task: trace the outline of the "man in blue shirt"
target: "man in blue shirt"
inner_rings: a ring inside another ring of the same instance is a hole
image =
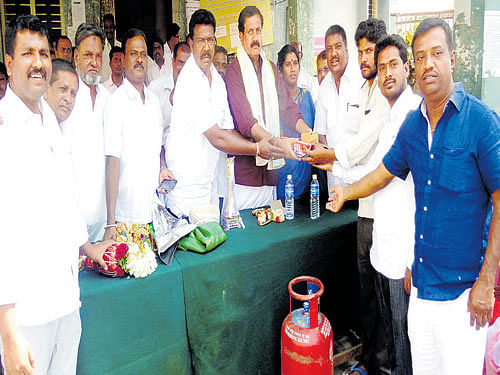
[[[437,18],[430,18],[423,21],[416,30],[412,45],[417,83],[424,99],[419,109],[410,113],[401,128],[394,144],[377,169],[359,182],[348,187],[335,186],[330,192],[335,194],[326,207],[336,213],[346,200],[367,196],[383,188],[396,176],[404,179],[410,171],[414,179],[416,204],[415,223],[415,259],[412,270],[413,282],[408,318],[414,374],[480,374],[482,370],[486,335],[485,326],[492,316],[494,280],[500,257],[500,216],[498,208],[500,203],[500,117],[476,98],[466,93],[462,85],[453,83],[452,74],[454,63],[450,29],[447,23]],[[488,245],[484,253],[481,241],[490,195],[494,206]]]

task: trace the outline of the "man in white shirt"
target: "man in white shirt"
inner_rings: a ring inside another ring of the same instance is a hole
[[[166,41],[164,45],[164,61],[166,62],[166,66],[167,72],[172,72],[172,66],[171,62],[173,57],[173,50],[175,45],[179,43],[179,36],[180,26],[175,23],[170,23],[167,27],[166,33],[167,33],[166,37]]]
[[[203,8],[193,13],[189,25],[190,36],[189,43],[193,53],[186,63],[177,80],[174,95],[171,125],[165,149],[167,165],[177,179],[177,185],[167,196],[167,205],[175,212],[188,215],[192,208],[214,204],[218,205],[217,192],[215,183],[217,162],[219,158],[219,150],[235,155],[254,155],[259,152],[269,158],[283,156],[282,150],[271,145],[267,140],[259,142],[260,146],[244,138],[233,130],[233,121],[229,108],[225,84],[212,63],[216,42],[215,34],[216,22],[213,14]],[[193,111],[193,103],[197,105]]]
[[[328,148],[319,146],[311,153],[311,158],[305,159],[313,164],[322,162],[328,164],[324,167],[328,172],[329,189],[334,184],[346,185],[342,177],[331,171],[331,165],[336,159],[346,169],[359,163],[365,164],[375,148],[383,123],[382,116],[387,107],[387,102],[378,88],[377,73],[374,57],[375,46],[378,39],[386,34],[385,22],[375,19],[360,22],[355,33],[355,39],[358,50],[358,61],[362,76],[365,80],[362,85],[356,80],[344,80],[345,72],[340,79],[335,78],[340,74],[341,62],[345,55],[348,59],[347,49],[343,50],[345,38],[340,27],[332,26],[327,33],[325,41],[329,66],[332,74],[326,77],[321,86],[316,115],[315,129],[321,134],[326,120]],[[376,273],[370,262],[370,250],[372,243],[373,216],[370,198],[359,201],[357,241],[357,258],[360,281],[361,305],[361,327],[360,336],[363,344],[362,361],[370,372],[378,372],[383,367],[388,368],[393,367],[391,357],[393,350],[382,338],[384,334],[383,321],[377,309],[376,291],[374,286]],[[329,106],[332,100],[337,106]],[[332,95],[338,86],[337,95]],[[337,55],[340,66],[336,66]],[[356,99],[356,92],[361,95]],[[348,65],[344,71],[348,72]],[[338,30],[337,34],[331,33]]]
[[[54,114],[42,97],[51,76],[51,63],[47,29],[37,17],[21,15],[12,20],[5,32],[6,63],[10,81],[5,98],[0,103],[0,112],[4,117],[0,132],[0,169],[2,180],[0,187],[0,225],[3,242],[0,250],[0,353],[5,374],[75,374],[81,328],[79,312],[78,261],[79,248],[105,267],[102,256],[105,249],[112,242],[104,242],[94,246],[89,243],[84,224],[81,220],[73,194],[73,183],[67,150]],[[22,224],[29,220],[29,231]],[[34,188],[38,199],[32,199]]]
[[[56,58],[64,59],[70,63],[72,63],[73,59],[73,51],[72,44],[70,40],[67,36],[62,35],[57,38],[55,54]]]
[[[2,99],[3,98],[5,94],[8,81],[8,76],[7,74],[5,65],[1,62],[0,63],[0,99]]]
[[[103,43],[102,71],[101,76],[101,82],[104,82],[108,80],[111,74],[111,70],[109,64],[109,53],[112,47],[116,46],[121,47],[121,43],[115,38],[115,31],[116,29],[114,17],[112,14],[108,13],[103,16],[103,27],[105,35],[105,40]]]
[[[308,71],[301,66],[299,72],[297,80],[297,87],[301,88],[305,88],[311,92],[312,98],[315,104],[316,103],[318,94],[319,86],[318,82],[314,78]],[[292,43],[297,50],[299,54],[299,65],[300,65],[303,57],[302,46],[298,41]]]
[[[346,35],[344,29],[339,25],[333,25],[327,31],[325,37],[325,46],[327,53],[327,61],[330,72],[325,77],[320,87],[316,109],[316,114],[314,130],[319,133],[319,141],[330,148],[335,148],[346,142],[358,132],[360,117],[360,97],[361,77],[358,70],[353,63],[349,63],[349,58]],[[316,154],[320,151],[322,147],[316,147],[316,153],[312,154],[314,160],[304,159],[316,164],[331,161],[317,158]],[[328,184],[329,188],[335,184],[333,175],[328,171]]]
[[[162,113],[163,139],[163,144],[165,144],[170,124],[173,99],[174,88],[179,74],[191,54],[191,49],[186,42],[179,42],[174,48],[174,55],[172,63],[173,71],[171,75],[164,76],[159,79],[152,82],[147,88],[156,94],[159,100]]]
[[[105,216],[105,165],[103,135],[103,117],[104,105],[110,93],[100,83],[102,64],[102,46],[105,39],[101,29],[97,26],[83,23],[78,28],[75,35],[75,64],[79,79],[79,88],[73,110],[69,117],[61,126],[64,137],[68,143],[73,166],[73,170],[77,183],[77,196],[82,217],[86,223],[90,241],[96,241],[101,240],[104,232]]]
[[[122,47],[115,46],[110,49],[109,55],[109,64],[112,73],[109,79],[102,84],[110,93],[112,93],[122,84],[124,71],[123,64],[124,55]]]
[[[327,50],[323,50],[317,57],[316,62],[317,73],[318,85],[322,85],[321,84],[326,75],[328,74],[329,70],[327,62],[326,51]],[[319,91],[319,86],[318,89]]]
[[[147,85],[163,76],[168,75],[172,72],[172,61],[166,61],[164,53],[163,42],[159,37],[155,36],[152,42],[152,52],[153,56],[152,60],[148,54],[148,64],[146,84]]]
[[[375,286],[377,291],[378,307],[385,325],[386,342],[392,342],[395,355],[395,374],[402,375],[411,374],[411,357],[407,326],[407,320],[410,286],[410,270],[413,262],[415,202],[413,180],[410,173],[406,180],[394,179],[383,189],[373,195],[373,212],[374,216],[373,233],[373,242],[370,252],[371,262],[376,271]],[[375,50],[375,59],[377,63],[380,88],[390,107],[383,114],[383,124],[376,147],[366,163],[345,170],[339,162],[335,162],[332,171],[349,184],[359,180],[372,171],[375,170],[391,147],[408,112],[417,108],[421,101],[420,97],[414,94],[407,84],[409,69],[407,58],[407,47],[400,36],[390,35],[378,41]],[[406,274],[408,278],[405,283]]]
[[[213,61],[213,63],[217,71],[221,76],[223,79],[224,77],[228,67],[228,54],[226,49],[222,46],[216,46]]]
[[[143,32],[137,29],[129,29],[124,35],[125,55],[125,78],[123,83],[109,99],[105,109],[104,122],[104,141],[106,160],[106,187],[107,223],[104,238],[117,238],[116,223],[146,225],[152,222],[152,212],[155,190],[162,181],[173,177],[166,168],[160,168],[160,156],[162,141],[162,117],[158,97],[145,87],[147,64],[147,51],[146,38]]]
[[[78,90],[78,76],[72,64],[65,60],[61,59],[54,59],[52,62],[52,74],[49,85],[43,95],[44,98],[54,112],[58,122],[60,124],[66,120],[72,112]]]

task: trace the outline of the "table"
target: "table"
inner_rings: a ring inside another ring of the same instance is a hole
[[[325,283],[325,293],[321,300],[321,309],[331,321],[334,329],[356,325],[358,294],[356,262],[356,211],[347,209],[336,215],[326,211],[319,219],[311,220],[300,210],[295,219],[281,224],[272,223],[260,228],[248,210],[241,213],[247,229],[230,230],[225,244],[213,252],[202,255],[177,251],[176,258],[181,266],[184,285],[187,329],[195,374],[278,374],[280,370],[280,340],[281,324],[289,311],[288,282],[298,275],[312,275],[320,278]]]
[[[153,274],[143,279],[108,278],[90,271],[80,271],[82,335],[80,344],[77,371],[78,375],[177,374],[191,374],[191,360],[187,340],[184,301],[181,267],[175,259],[170,267],[160,265]]]
[[[357,325],[359,292],[356,264],[356,210],[346,209],[337,214],[324,211],[319,219],[312,220],[307,217],[308,208],[298,206],[295,220],[258,227],[249,210],[241,212],[247,229],[235,229],[227,232],[228,240],[214,251],[203,255],[178,250],[171,266],[159,265],[155,273],[144,279],[112,279],[86,271],[81,272],[80,279],[82,306],[81,312],[83,333],[80,345],[77,371],[79,375],[96,374],[265,374],[280,373],[280,335],[281,325],[289,309],[287,285],[292,278],[306,274],[320,278],[325,285],[325,293],[321,299],[321,310],[332,322],[334,334]]]

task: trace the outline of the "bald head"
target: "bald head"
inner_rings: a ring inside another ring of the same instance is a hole
[[[298,53],[299,62],[299,64],[302,59],[303,55],[302,50],[302,44],[296,41],[291,44],[294,46]]]

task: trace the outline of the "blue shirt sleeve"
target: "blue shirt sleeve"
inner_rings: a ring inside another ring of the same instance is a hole
[[[383,159],[383,163],[386,169],[392,174],[404,180],[405,180],[409,172],[409,167],[408,163],[404,138],[405,138],[405,128],[409,119],[407,118],[401,127],[394,143]]]
[[[500,118],[496,112],[490,109],[489,109],[479,123],[486,124],[479,135],[477,148],[478,156],[478,164],[480,172],[487,189],[490,194],[500,188]]]

